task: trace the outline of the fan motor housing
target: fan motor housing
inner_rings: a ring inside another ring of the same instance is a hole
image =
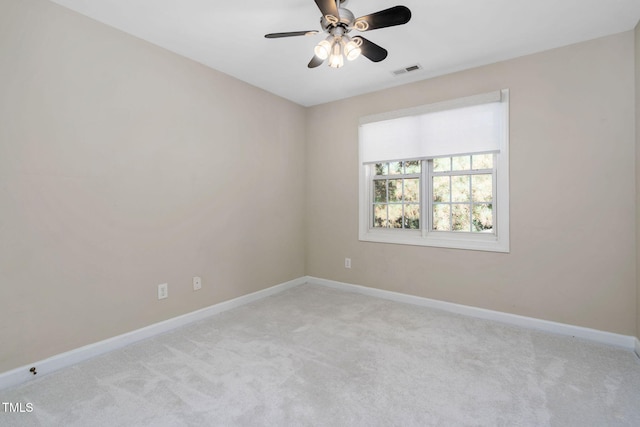
[[[339,25],[344,27],[345,29],[350,30],[355,20],[355,16],[350,10],[343,8],[339,8],[339,12],[340,18],[338,22],[334,24],[327,19],[324,15],[321,19],[321,25],[323,29],[327,30],[332,27],[338,26]]]

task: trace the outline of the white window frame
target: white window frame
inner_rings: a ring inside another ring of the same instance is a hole
[[[509,90],[504,88],[501,92],[502,101],[505,105],[504,133],[499,144],[499,149],[494,158],[494,233],[453,232],[431,231],[432,221],[431,185],[429,181],[429,171],[425,169],[429,162],[423,161],[421,176],[421,198],[420,205],[421,217],[420,230],[374,228],[372,211],[373,207],[373,175],[374,165],[366,164],[362,161],[362,139],[360,139],[359,178],[359,241],[474,250],[501,252],[508,253],[510,249],[509,232]],[[370,122],[374,118],[381,121],[413,114],[417,111],[443,110],[481,103],[487,94],[483,94],[403,111],[395,111],[361,119],[361,123]]]

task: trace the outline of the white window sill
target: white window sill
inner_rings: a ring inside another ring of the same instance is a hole
[[[452,233],[448,232],[432,232],[423,237],[421,232],[417,231],[401,230],[379,230],[371,230],[360,232],[359,241],[382,243],[397,244],[458,249],[509,253],[509,243],[502,240],[491,234]]]

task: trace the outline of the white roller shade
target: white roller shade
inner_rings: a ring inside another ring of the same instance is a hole
[[[396,160],[423,159],[474,153],[499,152],[505,131],[506,103],[502,102],[501,91],[448,102],[391,113],[392,118],[380,120],[380,115],[361,120],[360,131],[361,162],[366,163],[373,163]]]

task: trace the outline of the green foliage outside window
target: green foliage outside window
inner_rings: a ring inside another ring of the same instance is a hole
[[[415,161],[399,162],[379,163],[375,165],[374,192],[373,227],[378,228],[420,229],[420,183],[421,161]]]
[[[474,155],[440,158],[427,161],[411,161],[378,163],[374,165],[375,175],[373,179],[373,228],[420,230],[421,182],[422,167],[430,167],[431,215],[431,231],[470,232],[474,233],[493,232],[494,216],[493,212],[494,194],[493,154]]]

